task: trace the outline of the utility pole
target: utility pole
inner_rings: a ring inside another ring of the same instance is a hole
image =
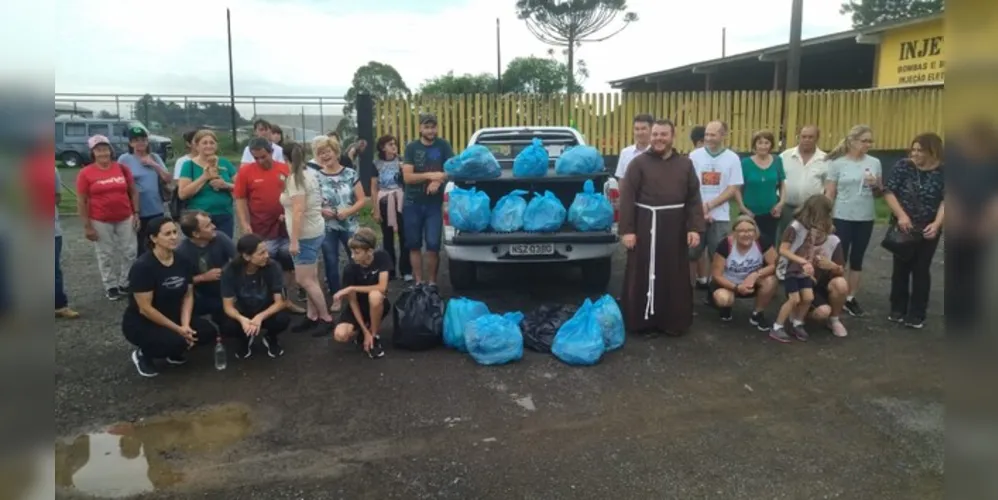
[[[501,51],[500,19],[497,16],[496,21],[497,60],[497,94],[502,94],[502,74]]]
[[[803,0],[792,0],[792,10],[791,17],[790,36],[787,59],[787,69],[785,87],[785,92],[795,92],[799,90],[800,71],[801,49],[802,13]]]
[[[721,56],[722,58],[726,57],[726,27],[723,27],[722,30],[721,51],[722,52]]]
[[[233,150],[238,152],[237,123],[237,114],[235,106],[234,87],[233,59],[232,52],[231,19],[230,9],[226,8],[227,31],[228,47],[228,56],[230,88],[230,97],[231,127]]]

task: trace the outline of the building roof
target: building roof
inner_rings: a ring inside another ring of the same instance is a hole
[[[785,57],[789,50],[789,42],[753,51],[695,63],[660,71],[642,74],[609,82],[613,88],[621,88],[632,84],[659,80],[675,75],[692,72],[697,73],[705,73],[716,67],[733,63],[746,62],[757,60],[762,62],[775,61]],[[867,28],[856,29],[802,40],[800,48],[804,49],[852,39],[859,43],[878,43],[876,36],[881,32],[940,19],[944,16],[940,13],[935,15],[897,21]]]

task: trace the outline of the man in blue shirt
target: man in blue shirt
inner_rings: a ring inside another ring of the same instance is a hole
[[[140,222],[138,230],[138,256],[146,250],[145,231],[146,226],[149,221],[164,214],[163,186],[169,186],[173,179],[161,157],[149,150],[148,132],[140,126],[133,126],[126,132],[129,140],[129,152],[118,157],[118,163],[130,169],[133,175],[134,181],[139,193],[139,214]]]
[[[420,115],[420,138],[408,144],[404,151],[402,172],[405,185],[403,208],[404,243],[409,252],[414,276],[417,282],[435,283],[439,265],[439,251],[441,246],[442,228],[443,185],[447,178],[443,168],[444,163],[454,155],[450,143],[437,137],[437,120],[435,115],[427,113]],[[426,250],[427,274],[423,275],[423,265],[424,255],[422,251],[424,241]]]

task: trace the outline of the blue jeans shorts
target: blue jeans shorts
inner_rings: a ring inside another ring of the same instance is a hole
[[[806,289],[814,289],[814,280],[810,277],[798,277],[786,276],[784,280],[784,287],[787,294],[796,293]]]
[[[406,203],[403,209],[404,243],[407,250],[419,250],[423,248],[424,242],[426,251],[438,253],[441,247],[442,229],[442,204]]]
[[[306,239],[299,239],[299,252],[297,256],[292,255],[292,259],[295,266],[304,265],[316,265],[321,254],[322,244],[326,234],[322,234],[314,238]]]

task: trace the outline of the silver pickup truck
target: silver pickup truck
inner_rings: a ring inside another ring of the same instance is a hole
[[[611,275],[612,256],[618,245],[617,224],[605,231],[579,232],[566,222],[559,232],[543,233],[520,232],[506,233],[490,232],[468,233],[455,230],[448,219],[446,203],[453,187],[472,188],[488,193],[493,208],[499,199],[517,189],[528,190],[527,201],[536,193],[550,191],[556,195],[568,210],[577,193],[582,192],[585,181],[592,179],[598,192],[603,192],[615,205],[619,195],[617,180],[607,171],[589,175],[557,176],[554,171],[555,161],[567,147],[585,144],[583,136],[571,127],[504,127],[479,129],[472,136],[468,145],[483,145],[490,149],[502,167],[502,176],[496,179],[449,182],[445,188],[444,227],[444,249],[448,256],[450,278],[453,288],[459,290],[473,288],[477,281],[477,270],[480,265],[526,263],[552,263],[576,266],[581,269],[583,283],[587,289],[598,292],[605,290]],[[512,177],[512,166],[515,156],[539,137],[550,154],[549,173],[544,177]]]

